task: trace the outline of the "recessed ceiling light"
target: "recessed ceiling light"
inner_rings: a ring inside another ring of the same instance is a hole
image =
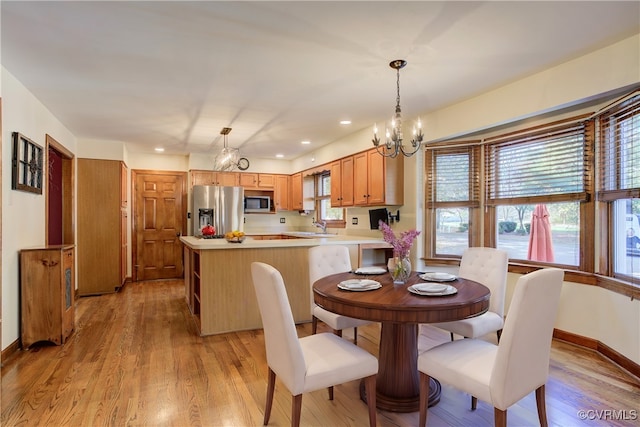
[[[276,154],[276,156],[274,157],[279,158],[284,158],[284,155],[282,154]]]
[[[164,152],[164,148],[159,147],[154,149],[156,150],[154,151],[159,152]]]
[[[350,125],[352,123],[351,120],[341,120],[340,123],[342,125]]]
[[[302,143],[300,144],[307,145],[311,144],[311,141],[308,140],[304,140],[300,142]]]

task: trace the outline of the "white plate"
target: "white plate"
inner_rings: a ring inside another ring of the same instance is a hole
[[[339,283],[337,287],[344,290],[355,291],[365,291],[377,289],[382,286],[379,282],[367,279],[351,279]]]
[[[446,282],[456,280],[457,276],[446,273],[440,272],[433,272],[431,273],[426,273],[419,275],[420,278],[427,281]]]
[[[448,289],[449,285],[438,283],[420,283],[412,286],[414,290],[425,293],[442,293]]]
[[[407,288],[409,292],[417,295],[426,296],[445,296],[452,295],[457,293],[457,289],[450,285],[445,285],[447,288],[440,292],[424,292],[419,290],[414,287],[417,285],[412,285]],[[421,284],[417,284],[418,286]]]
[[[372,275],[383,274],[387,272],[387,269],[382,267],[371,266],[369,267],[361,267],[355,270],[354,274],[368,275]]]

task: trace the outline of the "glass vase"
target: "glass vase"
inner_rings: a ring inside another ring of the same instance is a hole
[[[408,254],[405,256],[395,256],[389,259],[388,264],[388,269],[393,279],[394,284],[402,285],[406,283],[411,273],[411,264],[410,259]]]

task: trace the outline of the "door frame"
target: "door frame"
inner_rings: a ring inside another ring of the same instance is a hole
[[[73,153],[67,149],[49,134],[45,134],[45,147],[47,160],[43,166],[43,171],[47,183],[45,193],[45,244],[49,245],[49,193],[48,189],[49,181],[49,160],[48,156],[50,148],[59,153],[62,161],[62,191],[63,195],[62,206],[62,224],[63,230],[62,234],[63,244],[75,244],[75,215],[74,211],[75,189],[74,183],[75,167],[75,158]]]
[[[138,231],[136,227],[137,221],[137,192],[136,183],[138,174],[143,175],[165,175],[178,176],[182,177],[182,186],[181,195],[183,207],[181,214],[181,235],[185,234],[187,227],[187,213],[188,208],[187,203],[187,180],[188,176],[187,172],[173,171],[149,170],[131,169],[131,217],[130,224],[131,228],[132,268],[132,282],[138,282],[137,241],[137,235]],[[185,270],[184,265],[184,258],[183,261],[183,275]]]

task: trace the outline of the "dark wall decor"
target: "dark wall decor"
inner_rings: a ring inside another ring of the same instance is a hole
[[[13,132],[12,184],[13,189],[42,194],[43,174],[43,148],[32,140],[17,132]]]

